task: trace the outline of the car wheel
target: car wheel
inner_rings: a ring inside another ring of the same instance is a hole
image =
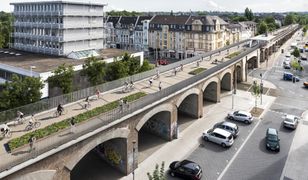
[[[227,144],[223,143],[220,145],[224,148],[227,146],[225,145]]]
[[[209,140],[208,137],[204,136],[204,140],[207,141]]]
[[[173,172],[172,172],[169,174],[173,177],[175,177],[175,173]]]
[[[276,152],[280,152],[280,148],[276,150],[278,151]]]
[[[249,121],[247,120],[244,121],[245,124],[249,124]]]

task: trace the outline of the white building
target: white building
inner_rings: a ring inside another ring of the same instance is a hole
[[[103,12],[104,4],[97,4],[76,2],[60,1],[42,1],[40,2],[25,2],[11,3],[14,7],[14,18],[15,16],[14,28],[12,48],[25,51],[60,56],[65,56],[71,53],[71,52],[86,51],[104,48],[104,17]]]

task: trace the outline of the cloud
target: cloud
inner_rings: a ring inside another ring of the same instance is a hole
[[[204,2],[212,9],[217,10],[223,10],[226,8],[222,6],[221,6],[217,3],[211,0],[201,0]]]

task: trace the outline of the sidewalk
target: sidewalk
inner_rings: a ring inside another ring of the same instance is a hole
[[[179,138],[168,143],[154,153],[141,163],[140,163],[135,171],[135,176],[136,180],[142,180],[147,179],[147,171],[152,173],[155,168],[155,163],[160,165],[162,161],[165,161],[165,171],[167,171],[170,163],[176,160],[180,160],[184,159],[196,149],[200,144],[199,140],[203,131],[212,127],[216,123],[224,120],[228,112],[232,111],[232,97],[233,96],[229,95],[222,98],[220,103],[209,105],[204,108],[204,112],[205,116],[202,118],[197,120],[183,131],[179,136]],[[239,90],[234,98],[235,104],[235,109],[239,109],[249,111],[254,105],[254,99],[251,93]],[[275,101],[275,97],[268,96],[264,96],[263,105],[260,105],[261,108],[266,109]],[[121,178],[121,180],[132,180],[132,174],[128,175],[128,176]]]
[[[308,178],[308,158],[307,154],[308,150],[308,140],[307,136],[308,128],[308,110],[302,114],[302,119],[297,128],[293,140],[288,156],[286,163],[281,176],[280,180],[288,179],[299,180],[307,180]]]

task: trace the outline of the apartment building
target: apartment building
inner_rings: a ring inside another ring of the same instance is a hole
[[[241,25],[241,30],[242,34],[241,36],[241,40],[243,40],[253,37],[257,34],[257,23],[256,23],[252,21],[242,21],[244,22],[239,22],[239,25]]]
[[[15,19],[13,37],[13,41],[10,47],[20,50],[44,54],[60,56],[66,56],[73,52],[81,52],[85,55],[92,50],[102,49],[105,47],[104,36],[104,19],[103,12],[104,4],[61,1],[43,1],[39,2],[26,2],[10,3],[15,7],[13,12]]]
[[[240,33],[242,33],[241,29],[241,25],[239,24],[229,24],[228,23],[227,28],[229,32],[229,44],[232,44],[240,41],[241,39],[242,34]]]
[[[149,36],[149,49],[159,51],[159,57],[164,57],[181,59],[217,49],[225,46],[230,37],[226,26],[229,24],[217,16],[185,16],[163,15],[157,15],[150,21]]]

